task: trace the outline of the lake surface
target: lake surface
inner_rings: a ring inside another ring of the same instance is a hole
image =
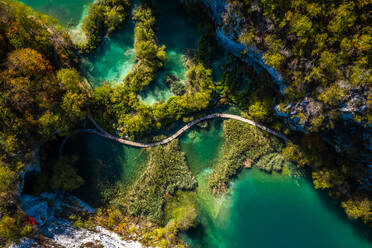
[[[197,49],[199,39],[202,33],[202,32],[197,26],[197,20],[187,15],[186,11],[178,1],[173,1],[157,0],[152,2],[154,3],[154,8],[153,12],[156,18],[156,35],[160,45],[165,45],[166,47],[167,60],[165,61],[164,68],[158,73],[157,78],[145,91],[140,94],[141,100],[145,103],[151,105],[158,101],[166,101],[169,97],[173,95],[168,86],[164,82],[165,78],[170,74],[172,74],[182,81],[186,79],[185,75],[186,69],[183,59],[183,54],[189,49]]]
[[[196,174],[199,183],[198,194],[198,200],[201,210],[201,226],[186,233],[184,237],[191,247],[204,248],[214,247],[229,248],[256,247],[278,247],[289,248],[306,247],[310,248],[349,247],[372,247],[367,238],[371,233],[359,224],[348,220],[340,207],[325,194],[314,189],[312,184],[304,177],[292,176],[288,173],[282,174],[269,174],[256,169],[244,169],[233,183],[231,194],[221,197],[214,197],[209,194],[207,183],[208,175],[212,172],[218,158],[218,153],[223,143],[223,135],[221,125],[211,125],[208,131],[201,130],[195,133],[191,133],[182,140],[182,146],[187,155],[191,170]]]
[[[270,174],[254,169],[244,169],[233,182],[231,193],[221,197],[212,196],[208,189],[207,180],[219,158],[218,154],[224,141],[223,136],[221,121],[211,121],[206,128],[195,127],[181,137],[181,148],[186,154],[190,168],[198,180],[197,197],[200,208],[200,218],[201,224],[196,228],[181,235],[191,247],[200,248],[218,247],[223,248],[239,248],[250,247],[269,248],[273,247],[294,248],[302,247],[309,248],[344,248],[365,248],[372,246],[367,240],[369,232],[359,224],[348,220],[340,207],[325,194],[315,190],[310,182],[305,177],[293,177],[290,173],[280,174]],[[97,206],[97,197],[104,199],[103,189],[119,183],[128,183],[136,176],[138,171],[143,168],[147,158],[146,153],[140,149],[128,147],[102,138],[92,134],[83,134],[74,137],[66,144],[65,149],[66,154],[79,156],[79,173],[83,175],[86,182],[83,187],[76,192],[79,197],[91,204]]]
[[[132,20],[128,20],[121,29],[108,38],[106,38],[96,51],[89,56],[90,57],[82,59],[82,71],[94,88],[97,87],[106,82],[113,86],[121,83],[127,74],[131,71],[132,67],[135,63],[135,52],[133,47],[134,41],[133,32],[134,34],[134,24]]]
[[[82,176],[85,181],[84,185],[74,192],[76,194],[94,207],[100,206],[109,196],[104,195],[115,186],[121,186],[129,184],[135,178],[137,174],[144,166],[147,158],[147,154],[142,149],[125,146],[113,141],[105,139],[99,136],[85,133],[74,136],[70,139],[65,147],[64,154],[78,157],[78,174]]]
[[[218,197],[213,196],[208,192],[207,180],[219,158],[219,152],[224,142],[221,121],[210,121],[206,128],[194,127],[181,137],[181,146],[186,155],[190,168],[198,180],[197,196],[200,207],[200,226],[181,235],[191,247],[200,248],[242,248],[249,247],[270,248],[274,247],[293,248],[303,247],[332,248],[359,248],[372,247],[367,240],[369,232],[357,223],[348,220],[340,207],[322,192],[315,191],[311,183],[305,178],[299,178],[288,175],[268,174],[255,169],[245,170],[233,181],[231,194]],[[64,154],[79,156],[78,172],[84,177],[85,183],[75,194],[94,206],[99,206],[105,199],[110,197],[107,190],[118,184],[129,184],[146,163],[147,155],[142,149],[128,147],[92,134],[83,134],[72,137],[66,144]],[[155,2],[155,12],[158,22],[156,31],[160,44],[166,44],[168,57],[164,70],[159,73],[159,77],[142,95],[142,100],[149,104],[166,99],[172,94],[162,80],[167,74],[172,73],[181,79],[185,80],[185,68],[182,61],[182,55],[187,48],[196,48],[201,33],[175,0],[169,1],[165,6],[161,0]],[[85,70],[94,87],[101,85],[105,81],[114,84],[119,83],[130,70],[133,65],[133,23],[129,21],[123,28],[110,38],[104,41],[100,48],[85,61]],[[59,19],[63,25],[77,25],[91,0],[24,0],[23,2],[40,11],[51,15]],[[212,66],[216,71],[224,64],[215,61]]]

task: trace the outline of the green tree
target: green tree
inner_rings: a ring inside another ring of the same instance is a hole
[[[248,114],[254,118],[258,120],[262,120],[268,117],[272,110],[271,109],[271,101],[267,99],[261,99],[255,98],[253,101],[252,105],[251,103],[248,109]]]
[[[76,70],[75,68],[66,68],[59,70],[57,73],[57,78],[59,82],[63,85],[64,89],[69,91],[76,92],[80,92],[82,87],[81,88],[82,83],[82,79],[80,75]]]
[[[310,162],[305,154],[298,145],[291,143],[289,143],[282,151],[282,153],[285,159],[294,163],[296,163],[300,166],[302,167],[310,164]]]

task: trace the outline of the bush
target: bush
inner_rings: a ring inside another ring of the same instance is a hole
[[[310,161],[308,160],[306,155],[297,144],[289,143],[282,151],[282,153],[285,159],[292,162],[297,164],[302,167],[310,164]]]
[[[165,78],[165,82],[170,88],[173,94],[177,96],[180,96],[186,93],[185,85],[176,77],[172,74],[170,74]]]
[[[126,21],[127,16],[127,12],[130,6],[130,2],[127,0],[97,0],[90,5],[88,11],[88,15],[84,18],[82,26],[82,30],[85,35],[87,39],[86,43],[81,44],[81,50],[85,53],[89,53],[95,50],[101,42],[105,35],[109,36],[111,34],[123,23]]]
[[[291,164],[290,163],[286,161],[282,155],[283,154],[277,153],[272,153],[264,156],[260,159],[259,158],[258,162],[254,165],[258,168],[267,172],[271,172],[273,171],[280,172],[284,166],[288,166]]]
[[[195,192],[184,192],[178,191],[173,198],[168,201],[164,209],[165,213],[165,218],[168,222],[168,223],[173,221],[175,224],[177,229],[184,231],[188,230],[189,228],[194,227],[197,223],[198,212],[197,203],[197,197]]]
[[[16,172],[11,169],[5,165],[0,162],[0,194],[3,195],[5,191],[6,192],[14,188],[16,182],[17,176]]]

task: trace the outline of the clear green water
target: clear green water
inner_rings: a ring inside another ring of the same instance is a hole
[[[223,197],[214,197],[208,192],[207,179],[218,159],[219,151],[223,142],[221,122],[208,122],[208,128],[194,128],[181,138],[181,146],[186,155],[191,169],[198,179],[197,195],[200,208],[200,216],[201,226],[182,235],[191,247],[215,248],[234,248],[257,247],[261,248],[282,247],[314,247],[357,248],[372,247],[367,241],[368,233],[365,228],[347,220],[342,210],[325,195],[314,190],[311,184],[304,178],[294,179],[288,176],[266,174],[255,169],[243,171],[233,183],[231,194]],[[94,206],[98,206],[105,197],[105,190],[118,183],[128,184],[135,177],[146,161],[146,153],[140,149],[128,147],[91,134],[82,134],[72,138],[65,146],[65,154],[75,155],[79,157],[79,174],[84,177],[85,183],[75,194]],[[160,100],[166,100],[171,94],[168,88],[161,81],[169,73],[173,73],[182,80],[184,79],[185,69],[181,59],[184,49],[195,48],[201,33],[195,27],[195,23],[187,17],[176,1],[157,0],[155,6],[160,6],[157,11],[159,43],[166,45],[168,58],[164,71],[159,74],[159,78],[143,95],[143,100],[150,104]],[[105,81],[114,84],[120,81],[129,72],[133,62],[133,23],[129,22],[125,28],[110,39],[104,42],[100,49],[86,61],[86,70],[95,87]],[[54,0],[22,1],[37,10],[51,15],[57,18],[65,25],[71,23],[77,25],[86,6],[92,0],[66,1]],[[212,64],[216,72],[223,65],[217,61]]]
[[[268,174],[255,169],[245,169],[233,183],[231,194],[221,197],[214,197],[208,192],[207,178],[212,171],[223,141],[221,125],[210,127],[208,131],[204,130],[187,136],[183,139],[182,146],[187,155],[190,167],[197,177],[199,186],[197,192],[201,213],[200,217],[201,225],[197,228],[186,233],[183,237],[191,247],[209,248],[216,247],[222,248],[265,247],[281,247],[285,248],[310,247],[338,248],[345,247],[372,247],[371,243],[367,239],[371,233],[363,227],[348,220],[342,211],[327,195],[313,189],[313,185],[304,178],[295,178],[288,175]]]
[[[186,154],[186,155],[191,171],[196,175],[200,174],[206,170],[214,167],[214,166],[218,160],[218,155],[220,148],[223,143],[223,134],[221,126],[222,122],[218,120],[215,120],[207,122],[207,127],[203,128],[197,127],[192,128],[190,132],[189,130],[186,135],[182,136],[181,145],[182,149]]]
[[[91,83],[93,87],[101,86],[105,81],[111,85],[115,85],[121,83],[126,75],[131,71],[132,67],[135,63],[134,61],[135,57],[135,52],[133,48],[134,36],[133,38],[134,24],[132,21],[128,21],[123,28],[109,38],[104,40],[100,47],[89,57],[82,60],[82,70],[87,78]]]
[[[130,20],[122,26],[122,28],[109,38],[104,40],[102,44],[92,55],[87,58],[83,58],[81,62],[81,70],[93,87],[101,86],[105,81],[111,85],[115,85],[123,81],[123,79],[130,71],[134,62],[135,55],[133,47],[134,37],[134,23]],[[94,2],[94,0],[22,0],[22,2],[30,6],[36,10],[50,15],[58,19],[62,25],[70,27],[71,33],[73,39],[79,39],[81,21],[87,12],[88,4]]]
[[[87,58],[83,59],[81,64],[82,68],[81,68],[87,78],[93,87],[97,87],[106,82],[113,86],[121,83],[127,74],[131,71],[132,67],[135,63],[134,36],[134,23],[130,15],[127,22],[108,38],[106,38],[95,52]]]
[[[166,46],[167,59],[163,70],[159,72],[156,81],[151,84],[145,91],[141,93],[140,97],[143,102],[150,105],[158,101],[166,101],[167,98],[173,95],[168,86],[163,82],[167,75],[172,74],[174,75],[182,81],[185,80],[186,67],[185,66],[182,57],[187,49],[196,49],[198,44],[199,39],[202,33],[197,27],[197,21],[189,16],[178,1],[153,0],[154,12],[156,19],[156,33],[159,43]]]
[[[67,26],[74,26],[78,25],[82,17],[82,14],[89,4],[93,2],[93,0],[21,0],[20,2],[24,3],[24,4],[28,5],[37,11],[47,14],[54,17],[58,19],[62,25]]]
[[[209,122],[207,128],[196,127],[181,137],[181,146],[187,157],[190,168],[198,180],[197,197],[200,208],[200,226],[181,235],[191,247],[200,248],[241,248],[250,247],[269,248],[273,247],[294,248],[301,247],[316,248],[366,248],[372,245],[366,240],[371,233],[363,227],[347,219],[341,209],[326,195],[314,190],[311,184],[304,178],[294,178],[289,175],[267,174],[256,169],[244,170],[233,183],[231,193],[222,197],[211,196],[208,189],[207,180],[219,158],[219,152],[224,141],[222,129],[220,121]],[[92,204],[97,206],[97,196],[104,197],[102,192],[104,188],[119,182],[130,182],[143,166],[147,158],[145,153],[141,149],[131,148],[102,138],[91,134],[85,134],[74,137],[66,145],[66,153],[80,156],[79,171],[86,181],[85,185],[77,192],[78,196]]]

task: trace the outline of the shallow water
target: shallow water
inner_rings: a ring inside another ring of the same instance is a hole
[[[192,128],[190,132],[189,130],[186,135],[182,136],[181,143],[182,150],[186,153],[187,160],[189,164],[191,171],[196,175],[197,175],[208,169],[213,168],[218,159],[218,154],[222,144],[223,144],[223,134],[221,125],[223,121],[219,120],[211,120],[202,124],[208,123],[205,128],[201,128],[197,126]]]
[[[104,40],[97,50],[88,57],[82,60],[82,70],[93,87],[97,87],[106,82],[113,86],[121,83],[127,74],[131,71],[134,64],[135,64],[134,35],[134,23],[130,14],[132,10],[130,10],[129,13],[128,20],[113,34],[109,38],[105,38]],[[133,1],[136,2],[131,4],[133,9],[133,5],[138,1]]]
[[[290,248],[305,247],[366,248],[372,246],[366,240],[368,234],[365,228],[357,228],[354,222],[349,221],[338,205],[324,194],[314,190],[312,185],[304,178],[294,178],[289,175],[267,174],[256,169],[244,170],[233,183],[231,193],[221,197],[212,196],[209,192],[207,182],[208,178],[218,160],[219,152],[223,143],[223,136],[221,122],[216,120],[208,123],[206,128],[195,127],[181,137],[181,148],[185,152],[190,168],[198,180],[197,197],[200,208],[200,216],[201,226],[181,235],[191,247],[215,248],[272,247],[281,247]],[[92,134],[83,134],[74,137],[65,146],[67,154],[79,156],[79,174],[83,175],[86,182],[76,193],[79,197],[95,206],[106,196],[101,192],[117,183],[130,183],[143,167],[147,158],[143,150],[129,147],[107,140]]]
[[[348,220],[339,206],[335,203],[323,192],[315,191],[311,183],[305,178],[295,178],[288,175],[268,174],[256,169],[245,169],[233,183],[231,193],[222,197],[214,197],[209,193],[207,182],[209,174],[213,172],[213,167],[216,163],[216,158],[223,142],[221,126],[215,126],[206,131],[201,131],[192,135],[194,141],[190,142],[189,138],[183,139],[182,146],[187,155],[190,167],[197,176],[199,186],[197,190],[198,200],[201,210],[201,226],[182,235],[191,247],[197,247],[210,248],[214,247],[225,248],[261,247],[281,247],[285,248],[310,247],[338,248],[343,247],[372,247],[370,243],[366,240],[369,234],[367,230]]]
[[[134,25],[133,21],[128,21],[124,26],[124,27],[109,38],[105,39],[99,48],[90,56],[82,61],[82,70],[94,88],[106,82],[111,85],[115,85],[121,83],[126,75],[130,72],[134,64],[135,54],[133,47],[134,37],[133,39]]]
[[[90,3],[91,3],[95,0],[19,0],[23,3],[42,13],[47,14],[53,17],[58,19],[62,25],[67,26],[74,26],[78,25],[84,11]]]
[[[219,247],[223,248],[260,247],[325,247],[333,247],[337,248],[344,247],[371,247],[367,240],[367,230],[357,230],[346,218],[339,208],[329,199],[315,191],[305,179],[301,179],[298,184],[292,179],[284,176],[272,175],[254,169],[244,171],[234,183],[231,197],[225,200],[224,206],[217,215],[205,210],[202,220],[202,226],[188,233],[186,239],[192,247]]]
[[[133,48],[134,36],[134,24],[130,16],[127,22],[114,34],[109,38],[105,39],[98,49],[90,56],[82,59],[81,70],[93,87],[101,86],[105,81],[111,85],[115,85],[122,82],[123,78],[129,73],[134,63],[135,53]],[[36,10],[50,15],[58,19],[62,25],[67,26],[70,28],[73,39],[78,39],[80,31],[79,32],[81,22],[87,11],[88,4],[94,2],[94,0],[22,0],[22,2],[30,6]]]
[[[153,1],[154,7],[154,12],[156,19],[156,34],[159,44],[166,46],[167,59],[163,69],[158,73],[157,78],[145,91],[140,94],[140,99],[145,103],[150,105],[158,101],[166,101],[169,97],[173,95],[168,86],[164,82],[167,75],[172,74],[184,82],[185,78],[186,68],[182,57],[187,49],[196,49],[198,44],[199,39],[202,33],[200,29],[197,28],[197,20],[189,17],[179,1],[173,1],[157,0]],[[167,8],[163,8],[166,4]]]

